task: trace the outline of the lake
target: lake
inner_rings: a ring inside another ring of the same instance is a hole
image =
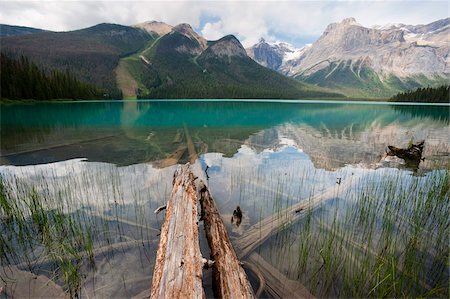
[[[450,145],[449,106],[415,105],[394,105],[386,103],[255,101],[108,101],[1,105],[0,217],[2,232],[1,267],[13,266],[20,275],[31,272],[52,280],[73,296],[87,297],[143,297],[150,287],[161,225],[164,220],[164,212],[156,215],[152,212],[167,201],[176,165],[191,162],[196,172],[207,180],[238,255],[252,267],[245,268],[256,291],[261,284],[258,273],[264,277],[262,298],[311,294],[317,297],[449,297],[449,284],[450,186]],[[411,165],[396,157],[386,157],[385,150],[388,145],[403,147],[425,139],[424,160],[418,165]],[[244,211],[241,224],[232,223],[231,216],[237,205]],[[208,297],[212,296],[209,270],[204,270],[204,282]],[[210,256],[200,222],[201,248],[204,256]],[[266,219],[271,219],[269,233],[262,234]],[[14,287],[14,282],[6,283],[7,291]]]

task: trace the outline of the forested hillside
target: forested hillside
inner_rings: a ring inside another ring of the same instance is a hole
[[[44,30],[35,28],[20,26],[14,26],[10,25],[0,24],[0,36],[15,36],[20,35],[31,34],[41,32],[45,31]]]
[[[392,97],[389,101],[398,102],[427,102],[431,103],[435,102],[444,103],[450,103],[450,85],[444,85],[436,88],[429,87],[425,88],[419,88],[415,90],[400,93]]]
[[[2,54],[0,56],[0,77],[1,85],[0,98],[13,100],[20,99],[33,99],[38,100],[61,99],[99,99],[103,98],[103,92],[94,86],[86,83],[81,82],[68,72],[62,72],[53,70],[46,73],[35,64],[29,62],[27,58],[23,57],[17,60],[9,58]]]
[[[150,48],[142,53],[146,58],[147,63],[141,59],[128,61],[130,72],[142,87],[139,91],[138,97],[143,98],[273,98],[296,99],[308,97],[341,97],[342,95],[335,93],[329,93],[319,88],[312,87],[282,75],[274,71],[261,66],[247,56],[245,50],[237,39],[233,36],[227,36],[217,41],[209,42],[207,48],[202,47],[196,40],[193,35],[192,29],[182,33],[175,30],[162,37]]]
[[[113,24],[100,24],[95,26],[80,30],[65,32],[42,32],[31,34],[1,38],[1,52],[14,59],[18,59],[23,55],[42,69],[56,69],[63,72],[67,70],[80,81],[88,82],[106,90],[109,98],[121,98],[121,93],[116,85],[115,70],[120,58],[131,54],[145,47],[153,38],[150,34],[141,29]]]

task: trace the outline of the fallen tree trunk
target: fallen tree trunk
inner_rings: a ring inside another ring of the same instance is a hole
[[[202,257],[199,246],[198,235],[197,212],[197,195],[193,175],[190,169],[190,165],[187,164],[178,168],[175,172],[173,180],[173,188],[167,206],[165,221],[162,227],[160,240],[157,253],[152,282],[151,298],[204,298],[205,296],[202,286]]]
[[[200,192],[200,200],[202,212],[202,217],[209,246],[211,250],[211,256],[214,261],[213,267],[213,287],[215,297],[222,298],[255,298],[253,291],[246,274],[232,246],[224,224],[215,205],[214,201],[206,185],[201,183]]]

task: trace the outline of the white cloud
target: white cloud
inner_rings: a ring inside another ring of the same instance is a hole
[[[261,36],[270,41],[282,40],[288,37],[293,40],[309,37],[318,37],[329,23],[338,21],[351,16],[356,18],[361,25],[370,26],[377,24],[396,23],[417,24],[430,22],[449,16],[449,1],[394,1],[389,1],[195,1],[129,1],[125,2],[117,1],[0,1],[0,23],[28,26],[58,31],[78,29],[103,22],[109,22],[130,25],[150,20],[162,21],[173,25],[184,22],[190,24],[209,39],[217,39],[227,34],[234,34],[247,46],[257,42]]]
[[[225,35],[224,32],[222,20],[217,22],[211,23],[209,22],[204,25],[202,31],[201,29],[201,33],[206,39],[211,40],[215,40],[219,39]]]

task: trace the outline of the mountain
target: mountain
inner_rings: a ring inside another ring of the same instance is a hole
[[[343,96],[318,87],[308,85],[261,66],[250,58],[241,44],[234,36],[226,36],[216,41],[208,41],[193,30],[189,24],[180,24],[174,27],[161,22],[152,21],[139,24],[131,27],[114,24],[101,24],[80,30],[64,32],[45,32],[16,36],[0,37],[1,53],[12,59],[20,59],[24,56],[39,69],[49,74],[56,70],[64,72],[83,83],[88,83],[103,91],[108,98],[270,98],[337,97]]]
[[[154,40],[153,36],[144,30],[137,28],[113,24],[100,24],[95,26],[79,30],[64,32],[43,32],[36,34],[27,34],[15,36],[1,37],[0,41],[2,53],[12,58],[18,58],[23,55],[43,69],[52,70],[68,71],[81,81],[93,84],[107,92],[111,98],[121,97],[120,91],[117,87],[115,70],[121,57],[130,55],[144,48],[150,42]]]
[[[44,32],[45,30],[35,28],[20,26],[14,26],[10,25],[0,24],[0,37],[5,36],[15,36],[20,35],[31,34],[40,32]]]
[[[429,85],[439,85],[448,82],[450,78],[450,48],[448,42],[448,37],[450,33],[450,18],[437,21],[430,24],[417,26],[398,24],[368,28],[362,26],[353,18],[348,18],[339,23],[330,24],[319,39],[306,49],[296,59],[286,60],[275,69],[284,74],[308,83],[337,90],[349,96],[376,97],[388,97],[401,91]],[[255,60],[264,65],[265,59]]]
[[[157,35],[160,36],[164,35],[168,33],[172,30],[173,26],[167,24],[162,22],[154,21],[147,21],[149,22],[145,22],[134,25],[134,27],[143,29],[144,30],[153,35]]]
[[[232,34],[215,41],[207,41],[195,32],[189,24],[181,24],[172,28],[171,32],[162,36],[146,49],[139,53],[124,59],[125,71],[121,72],[129,75],[127,80],[122,80],[124,89],[130,90],[125,82],[134,82],[133,86],[137,86],[136,96],[142,98],[294,98],[328,96],[341,96],[337,94],[328,93],[316,87],[311,87],[259,65],[249,57],[240,42]]]
[[[308,46],[298,49],[291,45],[287,43],[280,42],[276,43],[270,43],[266,42],[262,37],[259,42],[250,48],[246,49],[248,56],[260,64],[264,66],[277,71],[281,71],[283,67],[287,65],[291,62],[299,58],[308,47]]]

